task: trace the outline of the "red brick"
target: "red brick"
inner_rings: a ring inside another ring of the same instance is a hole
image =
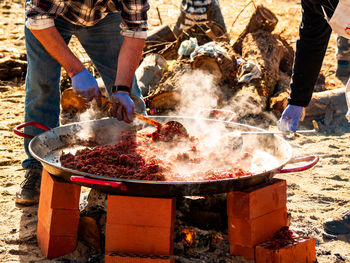
[[[273,179],[272,182],[263,186],[259,186],[242,191],[231,192],[227,194],[227,213],[229,217],[235,217],[245,219],[252,219],[274,211],[281,208],[286,207],[287,199],[287,192],[286,181],[281,179]]]
[[[108,253],[112,252],[131,253],[141,254],[148,255],[171,255],[173,252],[173,235],[174,229],[169,227],[154,227],[146,226],[124,225],[120,225],[106,223],[105,246],[105,252]]]
[[[78,231],[79,223],[80,211],[77,209],[56,209],[48,208],[48,209],[43,206],[39,205],[38,214],[38,223],[42,224],[47,230],[51,235],[76,236]]]
[[[134,197],[126,196],[108,195],[107,204],[107,222],[115,224],[148,226],[159,227],[173,227],[175,221],[176,205],[176,198],[156,198]]]
[[[46,258],[54,258],[65,255],[74,251],[77,245],[77,236],[66,236],[54,235],[50,234],[47,230],[42,224],[38,223],[37,232],[37,238],[38,244],[42,252]]]
[[[278,263],[312,263],[316,262],[316,258],[315,239],[313,238],[301,238],[297,243],[284,247],[277,249],[272,249],[266,248],[264,243],[260,244],[256,248],[256,253],[255,257],[256,259],[255,263],[271,263],[269,262]]]
[[[241,256],[245,258],[247,260],[254,260],[255,256],[255,248],[253,247],[248,247],[236,245],[230,245],[230,254],[236,256]]]
[[[110,254],[105,256],[105,263],[174,263],[174,257],[170,256],[167,258],[161,257],[163,258],[151,257],[135,257],[123,256]]]
[[[233,217],[228,217],[228,227],[229,241],[230,245],[237,245],[249,247],[253,247],[257,244],[272,238],[277,231],[282,227],[287,225],[287,211],[286,207],[284,207],[275,211],[253,219],[249,220]]]
[[[40,203],[41,203],[49,208],[74,209],[78,209],[80,198],[80,192],[81,186],[76,184],[67,182],[59,181],[48,173],[45,169],[43,169],[41,182],[40,197]]]

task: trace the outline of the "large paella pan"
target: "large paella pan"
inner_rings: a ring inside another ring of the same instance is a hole
[[[74,123],[51,129],[37,123],[26,123],[15,127],[15,133],[23,137],[31,138],[29,149],[34,158],[40,161],[45,169],[51,174],[61,179],[114,194],[138,196],[150,196],[165,197],[185,195],[204,195],[228,192],[245,189],[268,181],[277,173],[302,171],[312,167],[317,163],[319,157],[311,156],[293,158],[292,148],[288,142],[280,136],[271,134],[261,135],[254,137],[245,136],[244,144],[252,144],[261,151],[266,153],[275,159],[270,164],[268,158],[265,162],[265,167],[261,170],[249,175],[233,178],[213,180],[160,181],[125,179],[97,175],[67,168],[61,165],[60,158],[63,152],[72,151],[84,147],[92,140],[94,145],[103,145],[112,144],[120,140],[120,135],[123,131],[144,129],[146,124],[138,122],[127,124],[111,118]],[[180,122],[187,128],[189,133],[195,135],[199,132],[205,136],[220,131],[220,134],[235,131],[264,131],[262,129],[229,121],[195,117],[165,116],[152,116],[153,119],[164,123],[169,120],[175,120]],[[27,126],[35,126],[47,130],[34,137],[23,133],[18,130]],[[309,162],[305,165],[295,168],[283,169],[287,164],[296,162]]]

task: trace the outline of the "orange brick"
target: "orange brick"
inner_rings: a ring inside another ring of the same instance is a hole
[[[252,219],[274,211],[281,208],[286,207],[287,199],[287,192],[286,181],[281,179],[273,179],[272,182],[263,186],[259,186],[249,189],[245,191],[239,191],[231,192],[227,194],[227,213],[229,217],[235,217],[245,219]]]
[[[112,195],[108,195],[107,204],[107,223],[127,225],[136,225],[160,227],[173,227],[175,221],[176,205],[176,198],[156,198],[136,197]]]
[[[286,207],[284,207],[275,211],[253,219],[249,220],[233,217],[228,217],[228,227],[229,241],[230,245],[237,245],[249,247],[252,247],[262,242],[272,238],[277,231],[282,227],[287,225],[287,211]]]
[[[284,247],[277,249],[270,249],[265,247],[264,243],[260,244],[261,245],[256,246],[255,259],[256,257],[256,263],[271,263],[269,262],[278,263],[312,263],[316,262],[316,258],[315,239],[313,238],[300,238],[297,243]]]
[[[128,256],[124,256],[116,255],[112,253],[113,254],[106,255],[105,258],[105,263],[173,263],[175,262],[174,257],[171,256],[167,257],[142,257]]]
[[[230,245],[230,254],[236,256],[241,256],[245,258],[247,260],[254,260],[255,256],[255,248],[253,247],[248,247],[236,245]]]
[[[173,235],[174,229],[169,227],[155,227],[145,226],[123,225],[110,224],[106,223],[105,246],[105,252],[108,253],[112,252],[131,253],[150,255],[171,255],[173,252]]]
[[[76,236],[77,234],[79,223],[80,211],[77,209],[53,209],[51,208],[47,209],[43,206],[39,205],[38,214],[38,223],[42,224],[42,226],[46,228],[48,232],[53,235]]]
[[[49,208],[74,209],[78,209],[80,198],[80,192],[81,186],[76,184],[62,181],[59,181],[48,173],[45,169],[43,169],[41,182],[40,197],[40,201],[39,205],[44,205]]]
[[[42,252],[46,258],[54,258],[65,255],[74,251],[77,245],[77,236],[66,236],[54,235],[50,234],[47,230],[42,224],[38,223],[37,232],[37,238],[38,244]]]

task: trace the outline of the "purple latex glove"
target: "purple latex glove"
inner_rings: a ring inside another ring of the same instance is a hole
[[[116,116],[118,120],[122,120],[128,123],[132,122],[134,118],[133,114],[135,109],[135,105],[129,94],[126,92],[121,92],[123,91],[114,93],[113,92],[112,99],[113,104],[112,109],[112,116]]]
[[[303,107],[301,106],[292,105],[288,105],[284,111],[283,112],[281,117],[278,122],[278,127],[280,131],[287,132],[293,131],[293,132],[297,131],[298,126],[300,117],[301,117],[303,111]]]
[[[75,92],[80,95],[86,98],[90,101],[94,98],[96,99],[98,105],[100,105],[101,99],[101,94],[96,79],[92,76],[88,70],[84,68],[84,69],[75,75],[71,78],[72,82],[72,87]]]

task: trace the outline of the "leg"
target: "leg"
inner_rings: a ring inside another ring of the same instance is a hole
[[[41,123],[51,128],[59,126],[60,98],[59,84],[60,78],[60,73],[61,67],[46,51],[40,43],[34,36],[28,28],[25,28],[25,35],[27,56],[28,64],[25,87],[25,122],[33,121]],[[21,185],[22,189],[16,196],[16,203],[24,205],[32,205],[38,202],[40,183],[42,165],[30,153],[28,148],[30,139],[24,139],[24,147],[28,158],[22,162],[22,167],[26,169],[25,180]],[[56,26],[68,44],[71,34],[67,27],[71,24],[63,21],[57,21]],[[35,136],[42,132],[42,130],[34,127],[27,127],[23,130],[28,134]]]
[[[48,54],[44,48],[27,27],[25,29],[25,35],[28,66],[25,84],[25,122],[32,121],[39,122],[51,128],[59,126],[60,100],[60,93],[59,86],[61,66]],[[25,138],[24,145],[28,158],[23,161],[22,165],[24,169],[35,168],[41,168],[41,164],[32,157],[28,149],[29,140]],[[56,20],[56,26],[57,28],[68,44],[72,34],[67,27],[72,25],[62,20]],[[25,127],[25,133],[33,135],[39,135],[43,130],[33,127]]]
[[[98,70],[105,84],[108,94],[111,94],[111,89],[114,84],[117,70],[119,52],[123,42],[123,37],[120,33],[121,29],[120,28],[121,18],[120,13],[114,13],[108,15],[101,21],[94,26],[88,27],[79,27],[76,32],[76,35]],[[142,99],[141,91],[134,77],[131,93],[132,93],[137,112],[142,112],[146,109]]]

